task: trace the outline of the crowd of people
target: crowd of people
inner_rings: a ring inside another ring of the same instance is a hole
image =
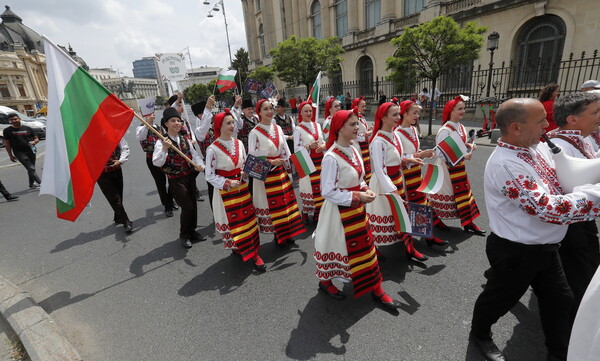
[[[313,223],[314,255],[319,292],[339,300],[346,296],[332,281],[339,280],[352,285],[355,298],[370,293],[374,301],[392,312],[401,305],[384,291],[379,263],[386,260],[378,248],[397,243],[403,244],[407,258],[419,262],[427,261],[413,235],[404,232],[398,224],[397,209],[385,195],[394,194],[402,198],[401,208],[412,202],[432,209],[431,226],[444,231],[452,231],[443,220],[459,219],[464,232],[482,237],[487,232],[474,223],[480,215],[465,166],[477,148],[461,123],[465,113],[465,99],[460,95],[445,104],[435,143],[445,142],[451,135],[469,151],[453,162],[440,148],[422,149],[417,128],[421,106],[417,99],[381,101],[371,125],[365,118],[366,98],[353,98],[350,110],[343,109],[346,98],[329,97],[325,104],[325,119],[320,123],[313,102],[294,100],[295,113],[287,116],[283,99],[260,99],[256,104],[237,95],[232,108],[213,115],[214,95],[191,106],[196,126],[186,119],[181,94],[170,97],[158,126],[152,114],[135,130],[167,217],[180,208],[180,246],[187,248],[207,238],[196,230],[199,194],[195,178],[204,171],[216,231],[220,234],[225,249],[251,263],[258,273],[268,271],[260,255],[260,233],[272,234],[275,244],[285,250]],[[491,231],[485,244],[490,267],[485,273],[487,282],[474,307],[470,339],[489,361],[506,359],[491,338],[491,327],[518,302],[530,285],[537,296],[549,360],[566,360],[568,352],[584,353],[590,343],[577,343],[577,350],[568,351],[571,330],[581,338],[598,332],[589,317],[578,315],[578,309],[596,310],[587,306],[584,295],[600,263],[599,241],[595,218],[600,215],[600,186],[588,184],[563,191],[552,155],[557,146],[572,158],[593,159],[600,157],[600,82],[588,82],[593,88],[558,98],[559,88],[554,84],[543,89],[539,100],[522,98],[505,101],[495,115],[502,136],[485,169],[484,190]],[[107,162],[98,183],[114,212],[114,222],[123,224],[126,233],[134,229],[122,204],[123,184],[121,165],[128,159],[129,147],[123,139]],[[35,172],[35,157],[28,153],[38,140],[10,114],[12,129],[3,135],[11,160],[19,159],[27,169],[31,188],[42,182]],[[295,171],[289,157],[304,148],[317,171],[298,179],[298,198],[293,188]],[[443,183],[436,193],[419,192],[425,163],[441,168]],[[423,239],[428,246],[446,247],[448,242],[432,235]],[[254,167],[266,167],[263,178],[244,170],[250,158]],[[16,200],[0,183],[0,190],[8,200]],[[556,127],[549,130],[550,118]]]

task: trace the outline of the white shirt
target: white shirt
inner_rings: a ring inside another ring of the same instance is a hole
[[[196,117],[197,121],[196,122],[195,134],[197,139],[201,141],[205,140],[206,136],[212,125],[212,121],[213,115],[209,110],[205,108],[203,112],[202,117]]]
[[[146,140],[148,133],[149,130],[148,129],[145,125],[142,124],[136,128],[136,138],[138,141],[142,141]],[[152,126],[160,132],[160,128],[158,128],[155,124],[151,124]]]
[[[318,141],[319,146],[324,144],[324,137],[320,126],[318,123],[310,121],[303,121],[293,128],[293,132],[294,150],[300,150],[301,146],[305,148],[310,152],[309,145],[314,141]],[[299,129],[301,125],[312,132],[317,134],[318,139],[314,140],[311,133],[310,137],[305,129]],[[305,144],[305,140],[310,140],[311,143]]]
[[[233,116],[234,120],[234,130],[233,137],[236,138],[238,133],[243,127],[242,109],[241,108],[233,107],[230,111]]]
[[[165,163],[167,159],[168,155],[168,150],[163,148],[163,141],[159,139],[156,142],[152,159],[153,164],[157,167],[162,167]],[[188,143],[192,156],[192,160],[196,165],[200,165],[204,166],[204,162],[202,158],[194,148],[190,140],[186,138],[185,139]],[[179,135],[175,139],[170,139],[174,143],[173,146],[177,145],[178,148],[180,143],[179,141],[180,139]]]
[[[225,140],[219,139],[218,141],[229,151],[232,156],[235,156],[235,152],[234,141],[239,143],[239,153],[238,164],[235,165],[231,164],[226,170],[224,166],[227,164],[219,164],[218,159],[217,150],[215,150],[215,146],[208,146],[206,153],[205,180],[218,189],[224,189],[227,178],[217,174],[215,170],[220,169],[229,171],[233,169],[231,166],[242,168],[246,158],[245,150],[243,144],[238,139]]]
[[[563,195],[554,170],[551,157],[542,146],[537,149],[517,147],[498,140],[498,145],[488,160],[485,170],[484,183],[486,206],[490,222],[491,231],[501,237],[511,241],[526,244],[548,244],[560,242],[565,236],[568,224],[581,221],[592,220],[600,214],[600,184],[578,186],[573,193]]]
[[[397,188],[387,174],[387,166],[397,166],[401,165],[402,159],[402,155],[398,152],[394,146],[384,139],[379,136],[375,136],[370,144],[369,148],[371,160],[371,169],[384,193],[391,193],[397,190]],[[401,150],[400,139],[392,132],[387,132],[379,130],[378,134],[381,133],[393,140],[395,145],[396,143]]]
[[[126,138],[122,138],[119,143],[120,151],[120,156],[119,161],[122,165],[123,164],[128,160],[128,158],[130,151],[128,144],[125,139]]]
[[[261,133],[259,134],[259,130],[254,129],[249,133],[248,140],[248,153],[257,156],[279,157],[285,160],[288,160],[291,154],[286,141],[285,141],[282,129],[277,125],[272,123],[269,127],[259,123],[255,128],[261,128],[274,137],[276,127],[279,138],[278,148],[276,148],[273,142]]]
[[[334,204],[345,206],[351,206],[353,199],[353,192],[346,189],[340,189],[338,185],[338,181],[340,177],[338,162],[330,150],[324,156],[322,163],[321,180],[321,194],[326,200]],[[356,166],[360,165],[363,170],[362,172],[364,175],[364,169],[362,159],[353,146],[343,147],[338,145],[346,155],[351,155],[350,159]],[[363,178],[360,181],[360,188],[363,189],[367,186]],[[335,143],[332,148],[336,146]]]
[[[598,157],[593,147],[590,137],[585,138],[581,136],[581,131],[577,130],[565,130],[555,129],[547,133],[553,143],[561,148],[567,155],[578,158],[594,159]],[[572,144],[565,140],[560,138],[553,138],[556,134],[568,138],[572,142],[577,145],[583,150],[585,154],[580,151]],[[546,143],[542,143],[544,147],[548,147]]]

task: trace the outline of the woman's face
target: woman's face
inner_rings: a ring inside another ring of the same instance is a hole
[[[464,117],[465,113],[465,103],[461,101],[462,102],[457,103],[453,109],[451,113],[451,117],[450,117],[452,121],[459,121]]]
[[[418,122],[420,115],[420,109],[418,105],[414,104],[406,111],[406,112],[404,116],[409,125],[414,125]]]
[[[273,117],[273,108],[272,104],[268,101],[264,101],[261,105],[260,110],[261,119],[270,121]]]
[[[312,114],[313,112],[312,105],[308,104],[305,104],[301,110],[302,120],[305,121],[312,121]]]
[[[356,115],[352,115],[350,119],[346,121],[340,130],[338,136],[339,138],[343,138],[349,141],[350,140],[356,139],[358,135],[358,119]]]
[[[364,113],[366,109],[366,101],[364,100],[360,100],[358,104],[358,109],[360,113]]]
[[[220,131],[221,131],[221,135],[228,137],[232,136],[234,132],[234,121],[232,116],[230,115],[226,115],[223,120]]]
[[[333,101],[330,108],[330,114],[331,116],[335,115],[336,112],[341,109],[341,104],[340,102],[336,100],[337,101]]]
[[[555,100],[558,96],[560,93],[560,88],[558,88],[552,93],[551,98],[551,100]]]
[[[400,111],[398,106],[394,105],[393,104],[388,110],[386,114],[383,118],[382,120],[383,124],[387,124],[393,128],[398,125],[401,119]]]

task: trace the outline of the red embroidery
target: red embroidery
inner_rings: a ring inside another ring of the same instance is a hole
[[[304,122],[302,123],[300,123],[299,126],[300,127],[305,130],[308,134],[312,136],[315,141],[317,141],[319,140],[319,136],[317,126],[318,125],[314,124],[314,131],[313,133],[312,129],[308,129],[304,124]]]
[[[260,126],[258,124],[255,129],[269,139],[274,144],[277,149],[279,149],[279,136],[278,127],[274,125],[274,136],[271,136],[270,132],[267,131]]]
[[[361,166],[359,161],[357,161],[358,165],[353,162],[348,155],[339,148],[335,146],[332,150],[332,152],[336,154],[342,158],[344,160],[356,171],[359,176],[359,179],[362,179],[363,174],[363,170]],[[358,156],[354,147],[349,147],[353,150],[354,159],[358,159]]]
[[[449,122],[448,122],[444,125],[447,127],[451,130],[457,132],[460,136],[464,143],[466,143],[467,139],[467,136],[466,131],[463,125],[459,123],[458,122],[459,128],[459,130],[455,129],[451,123]]]
[[[234,165],[234,167],[237,166],[239,158],[240,151],[239,150],[239,140],[235,139],[233,139],[233,155],[227,148],[227,147],[218,140],[216,140],[213,144],[220,150],[228,156],[232,161]]]
[[[420,148],[420,142],[417,136],[416,135],[416,127],[412,126],[411,125],[409,129],[411,129],[413,134],[415,134],[414,138],[412,134],[410,134],[406,131],[400,127],[396,129],[400,133],[411,142],[414,146],[417,152]]]
[[[392,132],[393,139],[390,139],[388,136],[381,132],[379,132],[378,131],[377,136],[382,138],[395,147],[401,157],[402,153],[402,147],[399,140],[395,134],[393,133]]]

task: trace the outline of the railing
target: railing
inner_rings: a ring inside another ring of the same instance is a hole
[[[419,21],[420,13],[415,13],[415,14],[400,18],[392,20],[392,27],[393,31],[401,30],[405,28],[406,27],[414,26],[419,24]]]
[[[479,0],[455,0],[450,2],[441,4],[444,10],[442,10],[442,14],[448,15],[474,7],[482,2]]]

